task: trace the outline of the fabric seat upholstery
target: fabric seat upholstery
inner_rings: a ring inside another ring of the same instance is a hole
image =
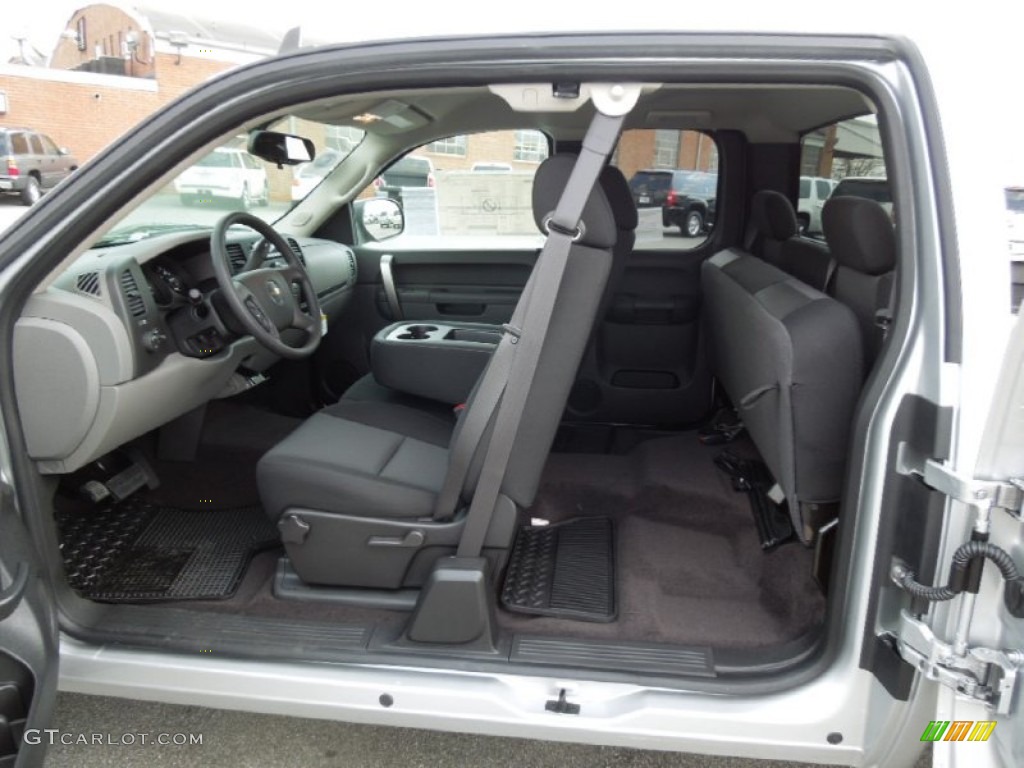
[[[833,262],[828,247],[818,241],[800,236],[797,215],[789,199],[782,194],[772,190],[761,190],[754,194],[751,205],[752,220],[756,233],[752,252],[779,269],[820,291],[827,291],[827,285],[833,270]]]
[[[841,495],[851,423],[863,376],[862,344],[857,321],[850,309],[762,260],[738,249],[728,249],[713,256],[702,266],[702,284],[705,300],[705,319],[711,343],[714,372],[736,406],[752,440],[783,491],[796,529],[805,541],[813,539],[813,520],[817,507],[836,503]]]
[[[357,514],[388,517],[430,517],[447,468],[447,448],[454,424],[422,410],[384,402],[343,400],[316,413],[261,460],[258,475],[261,498],[268,514],[276,520],[287,507],[333,509],[343,497],[346,508]]]
[[[876,202],[863,198],[845,196],[829,199],[823,208],[822,217],[824,233],[837,263],[831,294],[855,313],[860,327],[865,351],[865,372],[871,370],[884,337],[876,316],[877,312],[888,307],[894,283],[896,256],[896,242],[893,224],[887,212]]]
[[[277,522],[296,574],[310,583],[387,588],[421,585],[433,561],[454,551],[462,522],[455,509],[440,517],[436,511],[437,498],[447,473],[454,423],[438,413],[383,400],[344,400],[315,414],[260,460],[256,474],[266,513]],[[513,533],[515,511],[531,504],[607,280],[617,232],[609,204],[599,185],[594,188],[582,215],[582,236],[570,249],[563,279],[503,480],[499,505],[513,514],[492,523],[483,554],[508,551]],[[534,215],[538,223],[554,210],[575,164],[575,157],[553,156],[539,166],[534,183]],[[471,498],[476,476],[472,476],[462,498]],[[530,300],[528,287],[520,301]],[[471,396],[465,412],[475,407]],[[405,534],[416,534],[405,543]]]

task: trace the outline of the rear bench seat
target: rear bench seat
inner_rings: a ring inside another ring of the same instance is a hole
[[[744,424],[785,496],[796,532],[808,544],[821,524],[835,515],[842,488],[853,411],[864,379],[863,341],[856,316],[848,307],[752,254],[734,248],[721,251],[703,264],[702,273],[706,325],[709,334],[713,371],[739,411]]]
[[[834,269],[834,264],[829,249],[824,243],[800,236],[797,216],[790,201],[781,193],[771,190],[763,190],[756,193],[751,202],[751,219],[755,234],[751,250],[754,254],[819,291],[826,291]]]

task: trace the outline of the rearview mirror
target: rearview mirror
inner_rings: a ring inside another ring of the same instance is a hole
[[[355,217],[362,231],[375,241],[382,241],[401,234],[404,229],[404,215],[401,206],[394,200],[386,198],[376,198],[357,201],[354,206]]]
[[[248,153],[278,166],[293,165],[312,161],[315,157],[316,151],[312,140],[298,136],[270,131],[257,130],[250,133],[248,145]]]

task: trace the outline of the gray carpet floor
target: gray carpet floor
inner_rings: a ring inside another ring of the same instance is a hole
[[[740,649],[779,644],[798,638],[821,623],[825,601],[811,579],[812,552],[793,542],[767,554],[761,552],[746,496],[733,491],[729,481],[712,463],[719,449],[701,446],[692,432],[642,441],[623,455],[588,453],[552,453],[530,516],[554,522],[587,515],[611,516],[616,526],[618,619],[606,624],[530,616],[499,610],[499,623],[506,632],[668,643]],[[254,466],[260,455],[302,422],[245,406],[212,404],[198,458],[195,462],[156,462],[162,483],[152,494],[155,501],[184,508],[196,508],[199,499],[214,499],[214,509],[258,503]],[[317,603],[277,600],[272,593],[274,571],[280,548],[256,554],[235,596],[228,600],[188,602],[181,607],[246,615],[350,623],[402,622],[406,614]],[[730,449],[749,456],[752,446],[739,442]]]
[[[711,463],[718,450],[700,445],[693,433],[646,441],[626,455],[551,454],[532,516],[553,522],[588,515],[607,515],[616,522],[619,619],[607,625],[499,612],[501,627],[514,632],[541,634],[570,633],[579,637],[747,648],[786,642],[806,633],[822,621],[825,600],[811,579],[812,552],[793,542],[767,554],[761,552],[746,495],[732,491],[729,480]]]
[[[742,649],[778,644],[798,638],[821,623],[825,600],[811,579],[812,552],[793,542],[765,555],[760,549],[746,495],[734,492],[729,481],[711,462],[718,450],[701,446],[693,433],[642,442],[626,455],[551,454],[531,516],[554,522],[587,515],[607,515],[616,522],[618,619],[606,624],[525,615],[498,610],[499,625],[507,632],[668,643]],[[325,604],[277,600],[272,593],[273,575],[280,549],[257,554],[233,600],[190,603],[191,608],[273,617],[361,623],[401,621],[403,614]],[[749,455],[751,448],[739,443],[732,450]]]

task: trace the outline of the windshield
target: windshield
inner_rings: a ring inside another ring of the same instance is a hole
[[[337,165],[345,159],[362,140],[364,132],[355,128],[325,124],[290,115],[275,122],[269,129],[300,135],[313,141],[317,154],[312,162],[280,169],[246,152],[248,137],[244,134],[232,137],[180,173],[174,180],[144,202],[95,245],[102,247],[137,241],[168,231],[211,228],[228,212],[245,210],[269,222],[275,221],[310,194]]]

